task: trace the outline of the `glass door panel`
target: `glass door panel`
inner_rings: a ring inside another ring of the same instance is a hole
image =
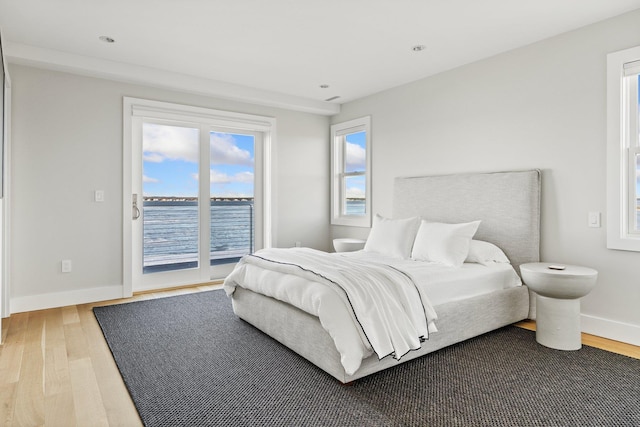
[[[211,232],[210,265],[214,266],[236,262],[244,255],[252,253],[255,249],[256,221],[255,197],[256,155],[256,136],[252,134],[210,131],[210,216]]]
[[[143,274],[199,268],[199,237],[200,233],[199,214],[199,128],[144,122],[142,132],[142,163],[143,206],[142,210],[143,228]]]

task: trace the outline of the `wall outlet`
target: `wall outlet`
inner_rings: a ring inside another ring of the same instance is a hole
[[[295,247],[301,247],[302,245],[303,244],[299,241],[296,241],[295,243]]]
[[[61,263],[61,272],[64,273],[70,273],[72,270],[72,261],[70,260],[62,260]]]

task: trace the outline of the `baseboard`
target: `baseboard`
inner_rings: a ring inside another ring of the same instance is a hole
[[[10,303],[10,313],[16,313],[74,305],[123,298],[123,285],[116,286],[108,286],[71,291],[57,292],[11,298]]]
[[[640,326],[596,317],[582,314],[581,317],[581,326],[582,332],[597,336],[638,346],[640,346]]]

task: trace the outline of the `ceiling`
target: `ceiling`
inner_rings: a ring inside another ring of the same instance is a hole
[[[338,113],[340,104],[441,72],[639,8],[640,0],[222,0],[0,0],[0,26],[8,61],[181,89],[259,103],[330,114]],[[99,40],[100,35],[111,37],[116,41],[110,44]],[[411,50],[416,45],[426,46],[420,53]]]

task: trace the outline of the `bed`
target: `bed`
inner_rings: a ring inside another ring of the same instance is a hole
[[[340,381],[346,383],[473,337],[533,316],[535,307],[530,304],[529,290],[516,278],[519,283],[507,286],[498,281],[497,276],[488,276],[480,291],[480,279],[459,296],[431,291],[432,307],[423,304],[426,313],[433,309],[438,318],[426,319],[429,323],[425,338],[418,348],[392,357],[383,357],[377,352],[364,353],[356,368],[346,364],[343,350],[336,339],[335,331],[328,332],[318,316],[310,314],[311,310],[294,306],[275,292],[265,292],[261,289],[263,276],[287,282],[286,272],[269,270],[267,265],[271,260],[258,260],[252,271],[253,280],[246,275],[231,274],[235,280],[225,281],[225,289],[232,298],[233,309],[236,315],[285,345]],[[479,221],[473,240],[492,243],[502,250],[510,263],[509,270],[517,276],[520,264],[539,261],[540,197],[540,170],[521,171],[396,178],[394,183],[393,218],[398,220],[418,217],[431,223],[459,224]],[[331,254],[342,258],[355,258],[344,262],[365,262],[372,253]],[[463,275],[476,270],[483,270],[481,265],[465,262],[458,272]],[[306,256],[311,254],[301,252],[290,256]]]

